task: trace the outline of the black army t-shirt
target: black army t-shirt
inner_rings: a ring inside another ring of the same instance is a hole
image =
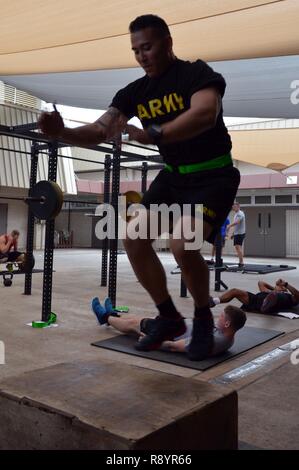
[[[216,87],[223,98],[226,85],[224,78],[204,62],[199,60],[193,63],[176,59],[164,74],[156,78],[145,76],[131,83],[116,94],[110,106],[117,108],[129,119],[135,116],[139,117],[144,128],[154,124],[162,124],[172,120],[190,108],[191,97],[195,92],[208,87]],[[194,138],[181,142],[158,146],[166,164],[178,165],[206,161],[228,153],[231,149],[231,141],[223,120],[223,112],[221,107],[215,127],[198,135]]]

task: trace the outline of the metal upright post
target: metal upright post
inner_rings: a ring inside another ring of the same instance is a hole
[[[147,188],[147,180],[148,168],[148,164],[147,162],[143,162],[142,165],[142,177],[141,188],[141,192],[144,194],[146,192]]]
[[[222,236],[220,231],[219,231],[215,239],[216,252],[215,259],[215,286],[214,290],[217,291],[221,291],[221,286],[225,287],[224,288],[224,289],[228,289],[227,285],[221,280],[221,274],[225,269],[223,266],[223,261],[221,257],[222,245]]]
[[[111,163],[111,159],[110,155],[105,155],[104,176],[104,203],[109,205],[110,199],[110,181]],[[103,239],[102,251],[102,255],[101,278],[101,286],[107,286],[107,279],[108,257],[108,250],[109,242],[108,238]]]
[[[118,240],[118,198],[120,186],[120,171],[121,149],[121,135],[115,141],[113,145],[112,177],[112,186],[111,203],[114,209],[115,217],[115,237],[110,240],[109,272],[109,279],[108,294],[111,300],[114,308],[116,304],[117,270],[117,262]]]
[[[33,214],[30,209],[30,206],[28,206],[27,219],[27,232],[26,251],[26,255],[29,261],[29,265],[31,265],[33,253],[34,237],[34,222],[35,218]],[[37,142],[33,141],[31,145],[31,156],[30,179],[30,184],[28,194],[30,197],[33,187],[35,186],[37,178],[38,157],[39,151]],[[31,295],[32,281],[32,272],[25,273],[24,290],[24,295]]]
[[[46,220],[45,248],[44,253],[44,264],[43,287],[42,316],[42,321],[48,321],[51,313],[52,287],[53,260],[54,240],[55,219]],[[48,144],[49,157],[49,161],[48,180],[56,182],[57,170],[57,157],[58,147],[57,142],[52,142]]]

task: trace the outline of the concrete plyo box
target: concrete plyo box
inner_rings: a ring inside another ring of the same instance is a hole
[[[86,361],[60,364],[28,372],[0,382],[0,449],[87,449],[110,450],[149,450],[158,449],[181,450],[214,449],[236,449],[238,441],[238,422],[237,393],[199,380],[181,377],[131,365],[101,359],[100,361]]]

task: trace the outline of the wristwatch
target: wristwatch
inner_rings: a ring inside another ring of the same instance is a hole
[[[163,130],[161,126],[156,124],[154,124],[149,126],[148,126],[146,130],[148,134],[151,138],[152,139],[154,144],[158,146],[160,142],[163,134]]]

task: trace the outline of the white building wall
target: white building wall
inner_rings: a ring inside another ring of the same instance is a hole
[[[2,186],[18,188],[29,188],[30,166],[30,155],[23,154],[17,152],[30,152],[31,148],[31,141],[0,135],[0,184]],[[34,110],[18,106],[10,105],[0,105],[0,124],[7,126],[11,126],[31,123],[37,121],[39,114],[38,110]],[[60,186],[63,192],[69,194],[77,194],[73,163],[71,159],[67,159],[59,158],[57,168],[57,182]],[[40,154],[38,164],[37,181],[48,179],[48,158],[45,154]],[[70,148],[61,148],[58,153],[68,156],[71,156]],[[1,148],[8,149],[10,150],[2,150]]]
[[[299,256],[299,210],[288,209],[286,212],[286,256],[295,257]]]
[[[92,218],[85,216],[83,211],[78,212],[72,211],[70,217],[70,230],[73,231],[73,246],[81,248],[88,248],[92,246]],[[68,211],[62,211],[55,220],[55,230],[68,230]]]

